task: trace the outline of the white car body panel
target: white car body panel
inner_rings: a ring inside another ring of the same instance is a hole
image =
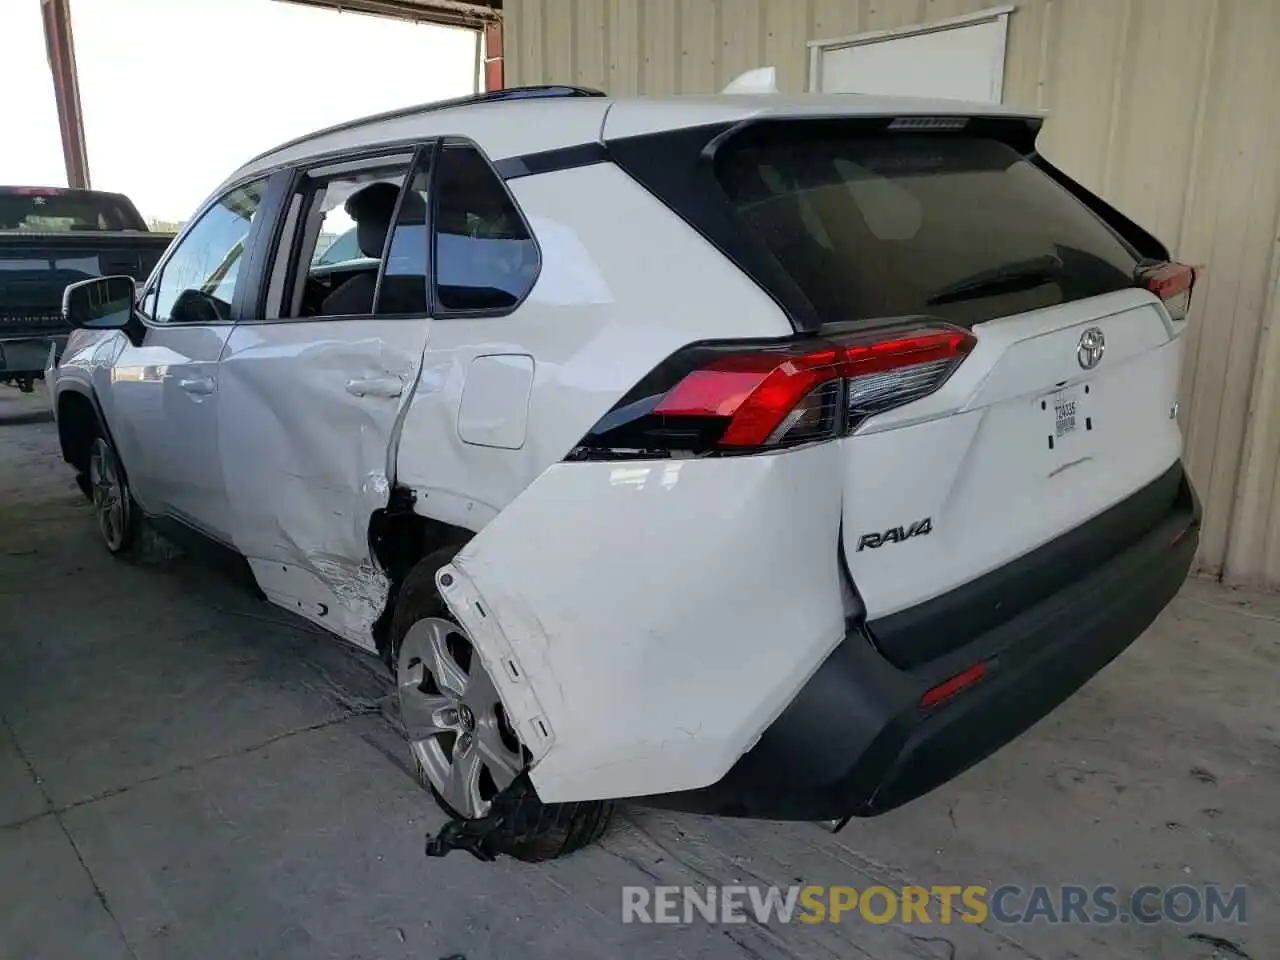
[[[404,319],[241,323],[229,339],[221,365],[221,438],[223,473],[232,497],[232,543],[249,561],[260,586],[271,600],[372,650],[371,626],[385,604],[389,582],[370,557],[367,528],[372,511],[386,506],[390,491],[389,460],[403,409],[412,393],[431,321]]]
[[[230,543],[230,507],[222,477],[222,456],[218,445],[219,359],[232,328],[229,324],[209,326],[183,325],[149,326],[143,343],[136,347],[120,334],[121,350],[113,359],[111,391],[117,426],[115,440],[140,504],[149,512],[172,514],[222,542]]]
[[[932,599],[1027,553],[1112,506],[1167,469],[1181,455],[1182,437],[1172,413],[1177,394],[1183,340],[1173,337],[1166,313],[1150,293],[1133,289],[976,325],[977,346],[942,388],[930,396],[872,419],[840,444],[846,448],[844,511],[846,560],[872,620]],[[1046,439],[1054,432],[1053,385],[1079,392],[1081,426],[1050,449]],[[861,536],[925,520],[932,520],[932,532],[877,549],[859,548]],[[1076,346],[1084,329],[1099,327],[1106,336],[1105,360],[1094,371],[1083,371],[1076,361]],[[923,451],[930,468],[920,469]]]
[[[437,576],[460,575],[474,590],[472,603],[456,603],[449,587],[441,585],[446,602],[476,639],[489,673],[500,679],[504,702],[530,748],[552,740],[532,766],[531,777],[543,801],[632,796],[701,787],[718,779],[766,728],[845,634],[839,567],[830,562],[840,532],[840,449],[826,443],[771,456],[699,460],[556,464],[507,507]],[[527,730],[538,718],[516,710],[538,709],[551,736]],[[485,643],[495,630],[480,623],[476,599],[502,638]],[[523,683],[534,693],[531,699],[509,691]],[[514,680],[506,661],[513,658],[522,680]]]
[[[471,530],[480,530],[549,467],[558,462],[642,375],[687,343],[712,337],[777,337],[792,332],[784,314],[763,291],[618,168],[603,164],[512,181],[510,187],[536,236],[542,252],[542,272],[528,298],[509,316],[441,321],[432,326],[416,391],[405,417],[395,472],[396,481],[415,492],[417,513]],[[467,443],[459,433],[459,411],[468,373],[476,357],[494,354],[525,354],[536,358],[524,442],[517,448]],[[634,269],[639,258],[664,281],[654,285],[650,273]],[[640,250],[633,238],[646,238]]]

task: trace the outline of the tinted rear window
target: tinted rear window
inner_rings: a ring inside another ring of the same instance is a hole
[[[896,134],[858,137],[824,130],[808,135],[798,123],[786,133],[733,140],[717,153],[716,174],[743,220],[791,276],[824,322],[925,314],[965,325],[1132,287],[1137,257],[1102,221],[1011,147],[997,140],[957,135]]]
[[[77,191],[40,190],[19,188],[15,190],[0,190],[0,230],[37,232],[145,230],[145,225],[129,202],[116,195]]]

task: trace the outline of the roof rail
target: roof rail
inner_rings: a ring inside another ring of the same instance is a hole
[[[490,102],[500,102],[513,100],[576,97],[605,97],[605,93],[599,89],[569,85],[553,84],[551,85],[533,85],[504,88],[422,105],[420,109],[425,112],[457,106]]]
[[[242,166],[247,166],[278,152],[330,134],[360,127],[369,124],[412,116],[456,107],[494,102],[540,99],[584,97],[606,97],[607,93],[593,88],[556,84],[511,87],[400,108],[395,110],[358,118],[312,132],[277,145],[245,162]]]

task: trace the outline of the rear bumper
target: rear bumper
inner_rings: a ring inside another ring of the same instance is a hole
[[[1085,525],[1101,537],[1141,511],[1152,518],[1135,539],[1119,547],[1106,561],[1082,570],[1080,577],[937,658],[910,668],[897,667],[880,652],[863,624],[852,625],[845,638],[752,749],[718,782],[700,790],[643,798],[652,805],[723,815],[788,820],[873,816],[910,801],[965,771],[1041,719],[1132,643],[1178,592],[1198,546],[1200,505],[1180,463],[1160,479]],[[1003,582],[1015,591],[1026,583],[1026,571],[1069,562],[1082,537],[1077,530],[978,580],[998,605]],[[920,708],[922,694],[983,660],[988,671],[982,680],[928,711]],[[930,626],[937,631],[966,630],[967,625],[942,617]],[[1153,497],[1162,502],[1153,516]]]

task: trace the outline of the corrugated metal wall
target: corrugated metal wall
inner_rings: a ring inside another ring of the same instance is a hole
[[[1277,463],[1280,459],[1280,74],[1280,0],[1019,0],[1009,21],[1004,100],[1051,111],[1040,145],[1047,156],[1161,237],[1182,260],[1201,267],[1182,387],[1186,458],[1207,510],[1199,566],[1232,579],[1280,584],[1280,517]],[[750,67],[773,64],[783,90],[802,91],[807,87],[808,41],[943,19],[997,5],[998,0],[506,0],[508,83],[576,82],[619,94],[714,91]]]

